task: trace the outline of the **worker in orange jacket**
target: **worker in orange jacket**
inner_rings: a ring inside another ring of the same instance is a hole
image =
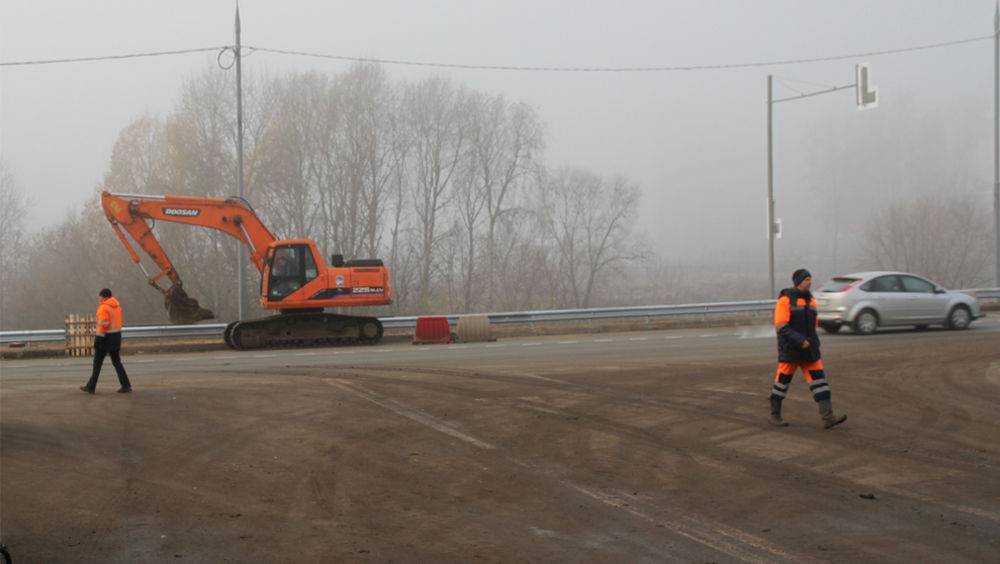
[[[797,369],[801,369],[818,406],[826,430],[846,421],[846,415],[834,416],[831,401],[831,392],[822,363],[819,338],[816,328],[818,324],[817,302],[810,292],[812,277],[806,269],[799,269],[792,274],[793,287],[781,291],[774,310],[774,324],[777,334],[779,362],[770,394],[771,423],[777,426],[787,426],[781,415],[782,400],[786,397],[792,377]]]
[[[101,300],[96,313],[96,331],[94,345],[94,355],[92,375],[87,383],[79,389],[85,392],[94,394],[101,369],[105,356],[110,356],[121,386],[117,393],[130,393],[132,389],[120,357],[121,339],[121,332],[123,325],[123,316],[121,307],[117,299],[113,297],[110,289],[104,287],[99,294]]]

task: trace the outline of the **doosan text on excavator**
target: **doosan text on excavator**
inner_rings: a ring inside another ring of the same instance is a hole
[[[324,308],[385,305],[391,303],[392,295],[388,270],[379,259],[346,260],[340,255],[333,255],[328,266],[314,241],[307,239],[278,240],[264,224],[247,201],[236,197],[228,198],[115,194],[104,191],[101,195],[103,209],[116,235],[152,285],[163,293],[170,320],[176,324],[188,324],[215,317],[211,311],[203,308],[185,292],[179,275],[153,232],[150,222],[164,221],[214,229],[231,236],[247,246],[251,262],[261,274],[260,303],[266,309],[279,311],[277,315],[258,319],[232,322],[225,328],[224,339],[234,349],[252,349],[276,346],[296,346],[346,341],[376,344],[381,339],[384,327],[376,317],[344,315],[324,312]],[[129,237],[151,258],[161,271],[150,277]],[[171,285],[165,288],[159,281],[167,278]]]

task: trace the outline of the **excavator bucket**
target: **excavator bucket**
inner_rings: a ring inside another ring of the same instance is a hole
[[[175,285],[169,288],[165,293],[165,304],[171,323],[179,325],[187,325],[196,323],[199,321],[214,318],[214,313],[210,310],[200,307],[198,301],[188,296],[181,286]]]

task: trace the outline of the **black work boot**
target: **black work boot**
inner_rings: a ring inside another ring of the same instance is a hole
[[[818,401],[820,414],[824,423],[824,429],[829,429],[842,423],[847,419],[847,414],[834,415],[831,400],[823,400],[819,402]]]
[[[132,388],[130,387],[122,387],[117,390],[117,393],[130,393],[132,392]]]
[[[84,385],[80,387],[81,392],[82,391],[91,394],[92,394],[96,393],[94,389],[87,386],[88,385]]]
[[[772,395],[771,394],[770,399],[771,410],[770,423],[775,426],[784,427],[788,426],[788,423],[783,420],[781,413],[782,398]]]

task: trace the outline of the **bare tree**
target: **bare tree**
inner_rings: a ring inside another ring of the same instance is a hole
[[[339,117],[330,98],[331,89],[326,77],[313,73],[288,77],[281,81],[271,81],[267,88],[273,107],[271,117],[273,124],[265,130],[265,136],[259,144],[256,152],[257,168],[254,192],[259,206],[266,211],[272,230],[286,237],[308,237],[319,240],[330,234],[323,226],[330,224],[322,212],[328,208],[317,204],[336,185],[329,161]]]
[[[0,159],[0,200],[3,204],[0,208],[0,269],[0,322],[5,328],[14,326],[23,312],[11,308],[19,302],[14,286],[25,282],[31,278],[22,275],[28,263],[28,255],[25,251],[25,244],[27,229],[27,215],[33,202],[18,183],[14,174],[4,160]]]
[[[0,208],[0,239],[3,243],[0,247],[0,273],[11,267],[15,258],[21,254],[20,246],[24,240],[27,224],[27,215],[32,201],[18,183],[13,173],[5,161],[0,160],[0,200],[3,204]]]
[[[556,283],[560,274],[547,227],[541,221],[543,214],[535,213],[529,205],[515,207],[501,217],[496,226],[495,259],[497,278],[494,282],[494,301],[489,307],[511,310],[558,307],[563,304],[560,285]]]
[[[899,270],[921,274],[949,287],[974,287],[987,281],[988,268],[991,264],[990,219],[987,210],[970,198],[953,196],[949,197],[925,197],[893,205],[874,214],[864,231],[863,246],[870,265],[875,268]]]
[[[409,184],[405,169],[405,155],[404,160],[391,177],[390,193],[392,197],[390,201],[392,222],[388,227],[389,233],[389,245],[388,256],[393,288],[396,296],[394,302],[397,312],[411,301],[412,290],[415,284],[417,250],[413,247],[414,231],[410,224],[410,209],[408,193]]]
[[[532,109],[524,104],[511,104],[501,95],[495,96],[480,92],[474,92],[469,95],[466,126],[468,138],[468,147],[460,165],[455,181],[454,203],[463,233],[461,269],[463,302],[464,310],[472,310],[474,295],[480,303],[492,307],[496,300],[495,288],[500,276],[498,270],[498,227],[506,215],[516,211],[515,201],[520,184],[533,169],[537,155],[541,147],[541,128]],[[479,248],[483,239],[486,246],[485,254]]]
[[[434,252],[441,238],[438,228],[440,216],[449,203],[449,192],[453,177],[466,150],[467,134],[465,123],[468,96],[465,90],[442,78],[429,78],[410,86],[407,93],[407,109],[411,140],[411,164],[413,172],[413,187],[412,198],[420,232],[420,271],[417,300],[422,307],[427,305],[431,290],[431,276],[434,265]]]
[[[358,201],[356,212],[359,225],[358,240],[352,253],[364,252],[374,257],[380,250],[384,219],[394,177],[402,167],[406,153],[404,128],[401,113],[399,88],[392,84],[383,68],[377,65],[356,64],[340,80],[342,91],[342,110],[344,117],[343,140],[345,179],[357,186]]]
[[[601,277],[630,260],[639,259],[644,256],[643,248],[634,236],[634,222],[639,202],[639,188],[623,177],[603,178],[585,170],[563,168],[543,177],[539,211],[543,214],[542,222],[556,246],[555,253],[559,267],[559,281],[575,307],[589,307],[595,288]]]
[[[484,122],[488,117],[478,110],[478,95],[473,94],[469,123],[470,135],[470,148],[467,158],[463,159],[454,183],[455,192],[454,197],[458,221],[453,230],[461,233],[461,243],[455,245],[457,252],[461,254],[462,304],[463,311],[471,311],[475,293],[475,281],[476,265],[478,261],[477,244],[481,228],[481,218],[488,194],[482,181],[482,165],[477,154],[482,148],[484,132],[490,126]],[[487,176],[493,172],[491,166]]]
[[[487,221],[486,225],[488,300],[492,306],[496,292],[495,287],[498,276],[499,243],[497,237],[498,224],[517,208],[513,203],[515,190],[535,173],[539,165],[537,160],[544,145],[542,125],[533,108],[524,103],[509,104],[503,97],[497,96],[485,108],[488,118],[487,123],[493,126],[485,137],[486,142],[477,144],[476,158],[480,166],[482,184],[486,193]]]

